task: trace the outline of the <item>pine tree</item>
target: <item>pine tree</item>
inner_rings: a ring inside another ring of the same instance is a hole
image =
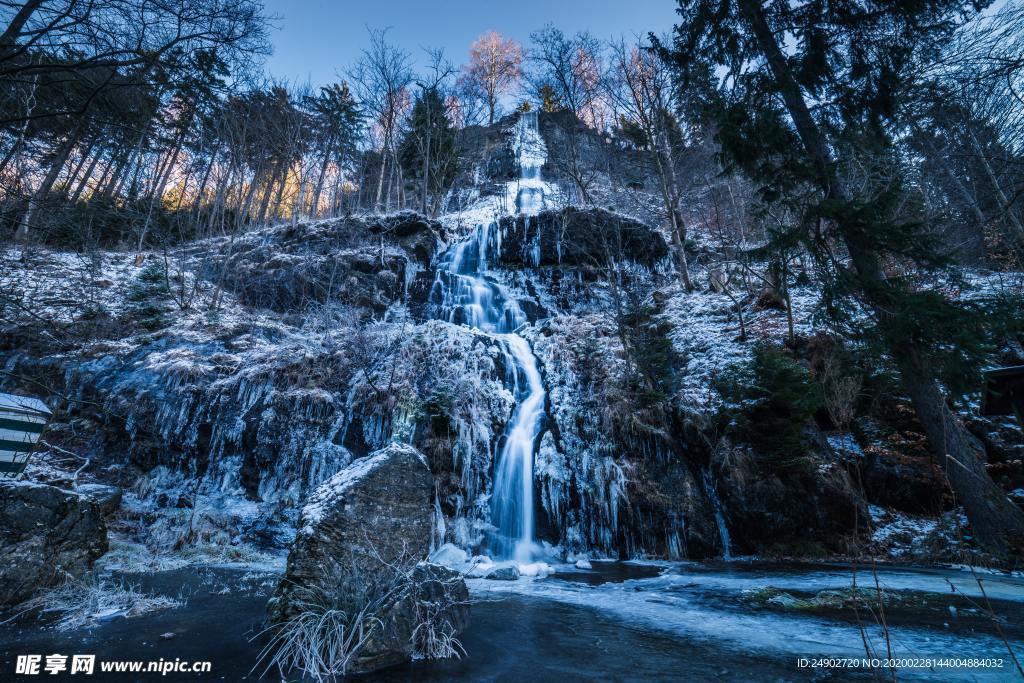
[[[958,0],[923,0],[899,3],[812,0],[798,4],[754,1],[680,0],[680,22],[672,48],[662,47],[662,54],[673,62],[684,82],[691,76],[706,83],[710,74],[728,73],[704,111],[716,127],[725,160],[760,183],[766,204],[783,203],[801,216],[799,236],[824,278],[826,307],[838,323],[860,328],[864,321],[851,322],[859,305],[871,313],[873,335],[893,358],[938,463],[967,514],[979,544],[993,556],[1008,561],[1024,552],[1024,514],[991,479],[985,468],[984,448],[949,408],[941,383],[977,369],[986,352],[985,322],[980,309],[951,300],[932,285],[939,274],[954,278],[929,229],[927,215],[913,193],[899,148],[901,135],[909,129],[904,103],[920,85],[920,68],[975,6]]]
[[[560,111],[565,108],[558,96],[554,88],[549,84],[544,84],[537,90],[541,101],[541,110],[548,113]]]
[[[440,198],[454,180],[457,170],[457,160],[454,128],[446,113],[444,102],[436,88],[425,88],[413,107],[410,117],[408,130],[399,149],[399,158],[404,174],[418,183],[421,196],[421,210],[425,213],[430,213],[430,197],[434,198],[434,208],[438,208]]]

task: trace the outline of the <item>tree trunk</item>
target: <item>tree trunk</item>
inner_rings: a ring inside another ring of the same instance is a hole
[[[290,166],[291,165],[285,164],[279,177],[279,181],[274,203],[273,213],[271,217],[272,219],[276,219],[280,218],[284,194],[284,191],[287,185]]]
[[[911,397],[917,417],[923,428],[957,499],[963,506],[976,538],[985,550],[1000,558],[1022,553],[1024,549],[1024,517],[1020,510],[992,480],[985,468],[986,457],[983,445],[964,426],[961,420],[949,408],[945,398],[936,383],[931,377],[917,349],[910,345],[903,344],[895,355],[905,387]]]
[[[12,53],[15,52],[14,48],[17,40],[21,35],[23,29],[28,20],[38,7],[42,5],[44,0],[27,0],[17,13],[13,18],[8,26],[0,36],[0,61],[9,58]]]
[[[96,167],[103,156],[104,149],[102,147],[93,157],[90,164],[81,177],[76,188],[73,193],[70,199],[72,204],[78,201],[94,172]]]
[[[267,173],[267,180],[263,190],[263,194],[255,222],[258,225],[263,225],[268,211],[273,191],[276,186],[278,176],[280,172],[280,168],[281,162],[277,161]]]
[[[325,146],[324,156],[310,205],[310,214],[313,219],[319,217],[319,204],[327,171],[328,166],[333,153],[334,137],[332,133]]]
[[[219,143],[211,151],[209,160],[206,166],[203,174],[196,188],[196,196],[191,209],[193,214],[197,214],[202,204],[205,189],[211,175],[219,150]]]
[[[996,174],[982,148],[972,128],[968,123],[967,130],[976,154],[985,170],[993,189],[1001,209],[1015,230],[1015,238],[1019,244],[1024,245],[1024,226],[1014,211],[1009,200],[1004,192]]]
[[[382,148],[380,156],[380,163],[381,165],[379,173],[376,191],[374,207],[378,209],[381,205],[382,193],[385,170],[386,162],[386,157],[384,148]]]
[[[428,131],[425,149],[423,153],[422,172],[421,205],[421,211],[424,215],[428,215],[428,192],[430,173],[430,166],[431,162],[430,155],[432,142],[428,126]]]
[[[661,152],[656,149],[652,149],[661,183],[663,200],[669,219],[672,232],[671,236],[681,284],[686,292],[692,292],[693,288],[688,271],[688,260],[686,254],[686,227],[678,208],[677,192],[674,188],[675,180],[670,152],[665,151],[669,158],[663,158]]]
[[[23,216],[15,235],[15,240],[26,240],[29,234],[32,221],[40,206],[48,195],[78,140],[82,131],[83,120],[81,118],[67,138],[55,152],[53,160],[47,173],[36,190],[29,199],[28,206]]]
[[[172,152],[165,163],[158,169],[154,187],[151,192],[146,216],[137,244],[137,252],[141,254],[145,239],[150,227],[157,201],[162,202],[164,190],[179,156],[185,132],[184,126],[179,129]]]
[[[880,293],[888,290],[884,275],[870,244],[863,244],[858,232],[840,223],[838,227],[843,237],[866,300],[878,316],[880,329],[899,368],[905,388],[911,396],[915,411],[928,437],[933,454],[947,476],[952,490],[964,508],[980,546],[1004,562],[1024,549],[1024,514],[991,479],[985,468],[984,453],[977,441],[947,405],[932,373],[915,349],[893,333],[893,322]],[[849,199],[837,176],[827,145],[814,120],[786,60],[764,16],[759,0],[740,0],[740,6],[767,61],[800,138],[815,167],[819,184],[827,198],[847,203]]]
[[[78,163],[70,170],[66,183],[66,192],[71,193],[75,181],[78,177],[79,173],[90,159],[93,150],[96,146],[98,136],[95,136],[90,139],[86,148],[82,151]],[[90,169],[93,168],[91,164]]]

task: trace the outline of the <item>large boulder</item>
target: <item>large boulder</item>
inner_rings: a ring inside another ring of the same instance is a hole
[[[115,513],[121,506],[123,495],[123,490],[115,485],[95,484],[80,484],[75,490],[79,495],[84,497],[98,505],[101,513],[105,516],[109,516]]]
[[[91,568],[93,562],[108,550],[107,531],[100,504],[78,493],[51,486],[22,481],[0,480],[0,564],[0,605],[13,605],[30,598],[37,589],[53,585],[70,576],[80,576]]]
[[[600,271],[611,261],[631,261],[652,270],[669,254],[668,245],[658,231],[630,217],[600,208],[569,208],[543,211],[535,216],[514,215],[503,218],[500,223],[503,234],[499,259],[503,265],[515,267],[575,267]]]
[[[353,615],[371,604],[363,625],[371,624],[363,644],[343,667],[346,674],[364,673],[405,661],[416,655],[434,656],[441,653],[420,650],[424,633],[415,629],[426,621],[451,638],[464,627],[468,614],[468,592],[460,575],[444,567],[420,562],[429,552],[432,527],[433,479],[424,455],[406,444],[392,444],[353,463],[316,489],[302,510],[298,533],[289,555],[286,572],[267,610],[270,622],[284,627],[307,612],[329,606]]]

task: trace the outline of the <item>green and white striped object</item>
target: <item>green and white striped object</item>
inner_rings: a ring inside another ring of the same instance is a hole
[[[51,412],[40,399],[0,393],[0,475],[17,475],[25,469],[32,451],[51,417]]]

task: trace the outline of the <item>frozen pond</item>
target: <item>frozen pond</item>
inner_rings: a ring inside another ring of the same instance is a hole
[[[865,657],[865,638],[880,658],[886,656],[886,642],[875,611],[845,607],[772,605],[755,599],[769,590],[805,600],[824,590],[848,590],[854,572],[847,566],[740,563],[595,563],[592,572],[562,566],[554,577],[507,582],[470,579],[474,602],[470,630],[460,638],[469,656],[457,661],[417,662],[376,674],[371,680],[557,681],[595,679],[631,681],[677,679],[726,680],[810,680],[823,674],[797,665],[798,657]],[[12,672],[16,654],[87,653],[102,659],[157,659],[210,660],[214,666],[208,680],[240,680],[247,677],[262,643],[259,637],[265,603],[278,577],[253,570],[193,568],[132,577],[144,590],[184,599],[185,606],[131,619],[118,617],[78,631],[63,633],[29,624],[0,626],[0,653],[4,672]],[[1017,653],[1024,651],[1024,578],[981,574],[988,603],[970,572],[950,570],[883,569],[878,574],[880,589],[899,598],[885,608],[891,652],[898,658],[1001,658],[1003,668],[905,669],[898,673],[901,679],[968,680],[1013,680],[1017,674],[999,630]],[[875,591],[874,577],[861,567],[858,584]],[[843,671],[835,677],[872,679],[871,673]],[[986,606],[999,616],[998,629]],[[124,673],[109,680],[130,680]]]

